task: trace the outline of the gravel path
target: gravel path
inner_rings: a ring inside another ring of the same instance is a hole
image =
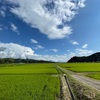
[[[88,77],[76,75],[71,75],[72,77],[81,82],[94,88],[100,91],[100,81],[88,78]]]

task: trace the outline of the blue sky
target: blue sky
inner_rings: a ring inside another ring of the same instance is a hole
[[[100,6],[100,0],[50,0],[20,0],[0,0],[0,57],[3,58],[7,57],[16,58],[27,58],[47,60],[59,61],[63,61],[65,62],[73,56],[86,56],[92,54],[92,53],[100,51],[100,10],[99,12]]]

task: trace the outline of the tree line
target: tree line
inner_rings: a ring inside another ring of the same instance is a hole
[[[7,58],[2,58],[4,59],[0,58],[0,64],[11,63],[54,63],[52,61],[48,61],[40,60],[26,59],[19,59]]]

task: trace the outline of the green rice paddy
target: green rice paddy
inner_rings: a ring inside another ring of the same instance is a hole
[[[85,75],[88,77],[93,78],[99,80],[100,80],[100,72],[98,73],[92,73]]]
[[[68,70],[78,73],[85,73],[86,76],[92,78],[100,80],[100,63],[63,63],[61,64],[57,64],[60,66],[67,69]]]
[[[4,64],[0,65],[0,74],[57,74],[58,73],[53,64]]]
[[[60,82],[59,77],[55,76],[57,73],[56,69],[55,69],[53,64],[5,64],[1,65],[0,66],[0,100],[56,100],[60,94]]]
[[[57,64],[60,66],[72,71],[77,72],[100,72],[100,63],[65,63],[67,64],[63,63],[65,64]]]

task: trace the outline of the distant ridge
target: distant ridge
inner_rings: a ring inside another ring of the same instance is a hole
[[[0,64],[11,63],[55,63],[53,61],[49,61],[41,60],[27,59],[20,59],[8,58],[2,58],[4,59],[0,58]]]
[[[89,56],[78,57],[76,56],[72,57],[68,62],[100,62],[100,52],[96,52],[98,53],[95,53]]]

